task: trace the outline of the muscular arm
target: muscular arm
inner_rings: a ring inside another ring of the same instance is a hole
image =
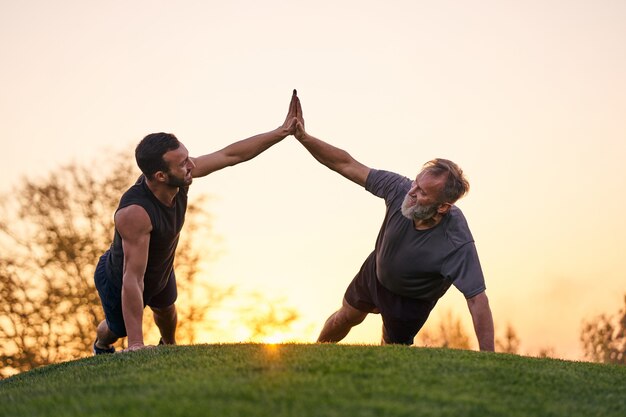
[[[247,161],[255,157],[273,145],[295,132],[296,116],[296,92],[294,89],[287,116],[283,124],[276,129],[265,133],[259,134],[243,140],[234,143],[216,152],[205,155],[195,158],[191,158],[195,166],[192,170],[192,177],[199,177],[205,176],[215,171]]]
[[[350,180],[364,187],[371,168],[369,168],[353,158],[348,152],[344,151],[310,135],[305,131],[303,115],[300,100],[296,96],[296,112],[297,122],[295,128],[295,136],[301,143],[317,161]]]
[[[476,335],[478,340],[480,351],[494,351],[494,328],[493,319],[487,296],[485,292],[483,292],[467,300],[468,306],[471,314]]]
[[[132,350],[144,347],[143,335],[142,331],[144,275],[147,266],[150,237],[150,232],[152,228],[149,216],[141,206],[131,205],[118,211],[115,216],[116,227],[122,238],[122,244],[124,255],[122,294],[122,310],[128,337],[128,349]]]
[[[234,143],[216,152],[194,158],[191,158],[195,165],[192,171],[192,177],[198,177],[205,176],[215,171],[247,161],[255,157],[273,145],[285,138],[289,133],[287,129],[282,126],[272,131],[256,135],[251,137]]]
[[[350,180],[364,187],[370,170],[369,168],[353,158],[349,153],[339,148],[335,147],[304,132],[298,139],[302,144],[317,161]]]

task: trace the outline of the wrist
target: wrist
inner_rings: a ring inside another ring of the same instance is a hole
[[[128,348],[139,347],[145,346],[144,345],[144,343],[143,338],[139,339],[133,339],[129,338],[128,341]]]
[[[303,142],[303,141],[307,141],[310,137],[307,132],[303,131],[299,131],[297,130],[294,135],[298,141]]]
[[[280,126],[273,131],[276,136],[281,140],[287,137],[290,133],[288,129],[284,126]]]

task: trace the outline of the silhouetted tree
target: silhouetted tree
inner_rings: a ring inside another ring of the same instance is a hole
[[[257,292],[252,292],[247,297],[251,301],[246,304],[252,307],[245,307],[240,309],[239,314],[242,321],[250,332],[249,341],[256,342],[263,342],[269,337],[274,336],[277,332],[285,333],[301,316],[295,308],[285,306],[283,300],[269,300]]]
[[[504,353],[518,354],[519,350],[520,341],[512,325],[508,324],[503,338],[496,338],[495,343],[496,347],[496,351]]]
[[[447,310],[444,316],[434,328],[430,326],[424,328],[418,333],[417,338],[421,345],[431,347],[440,347],[458,349],[470,349],[470,339],[463,327],[460,318],[454,317],[451,310]]]
[[[127,157],[119,156],[113,160],[100,161],[89,166],[82,166],[75,163],[53,171],[42,180],[23,179],[17,188],[0,201],[0,324],[0,374],[4,375],[51,363],[73,359],[90,354],[97,323],[104,317],[93,281],[93,273],[98,260],[111,243],[114,228],[113,215],[122,194],[138,177],[139,172]],[[181,235],[176,265],[179,288],[179,342],[194,343],[200,324],[205,326],[211,321],[204,321],[208,310],[232,293],[232,289],[215,288],[199,281],[200,254],[193,244],[194,236],[200,229],[206,232],[210,225],[210,220],[200,204],[203,199],[197,198],[189,204],[185,227]]]
[[[603,314],[588,321],[583,321],[583,326],[581,334],[581,339],[586,358],[593,361],[606,363],[621,364],[626,364],[626,294],[624,297],[624,307],[613,317]]]
[[[553,347],[547,346],[548,347],[543,347],[538,350],[536,355],[533,355],[540,358],[553,358],[557,357],[555,349]]]

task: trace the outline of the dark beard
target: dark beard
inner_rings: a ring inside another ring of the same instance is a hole
[[[183,176],[183,178],[177,177],[171,174],[168,174],[168,178],[167,185],[174,187],[185,187],[190,185],[192,181],[193,180],[187,181],[186,182]]]

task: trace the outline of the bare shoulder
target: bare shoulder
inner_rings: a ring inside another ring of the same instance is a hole
[[[114,219],[116,228],[123,238],[127,238],[133,236],[138,236],[150,233],[152,226],[150,218],[148,214],[144,208],[138,205],[130,205],[117,211]]]

